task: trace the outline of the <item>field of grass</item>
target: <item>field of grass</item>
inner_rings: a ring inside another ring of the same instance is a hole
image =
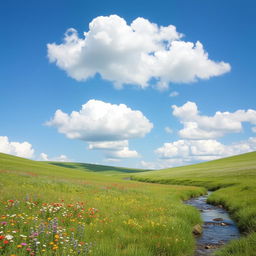
[[[211,190],[216,190],[211,195],[207,201],[213,204],[220,204],[226,207],[233,218],[237,223],[239,228],[246,236],[242,239],[233,242],[224,249],[217,253],[219,255],[224,256],[254,256],[256,249],[256,165],[256,152],[252,152],[246,154],[198,164],[187,166],[133,174],[131,179],[148,182],[167,184],[173,184],[201,186]]]
[[[144,183],[127,180],[130,175],[142,171],[122,168],[113,168],[82,164],[66,163],[49,163],[32,161],[0,153],[0,255],[9,256],[32,256],[37,255],[54,256],[82,255],[105,256],[118,256],[122,255],[133,256],[186,256],[193,255],[195,243],[192,233],[192,229],[195,224],[200,223],[200,215],[194,208],[183,204],[182,200],[205,193],[206,189],[192,186],[168,185]]]

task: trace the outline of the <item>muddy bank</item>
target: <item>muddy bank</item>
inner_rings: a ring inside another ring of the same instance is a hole
[[[197,246],[195,256],[208,256],[213,255],[216,250],[228,242],[233,239],[239,238],[240,234],[238,229],[236,225],[229,216],[228,212],[224,209],[217,206],[211,205],[206,202],[207,198],[211,192],[210,191],[207,195],[198,197],[199,198],[193,198],[185,202],[187,204],[196,207],[201,213],[202,221],[203,219],[202,234],[200,230],[195,232],[197,242]]]

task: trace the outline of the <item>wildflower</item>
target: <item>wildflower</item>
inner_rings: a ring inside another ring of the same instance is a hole
[[[20,244],[16,246],[18,247],[16,248],[22,248],[22,245]]]
[[[8,234],[8,236],[7,234],[5,238],[8,240],[12,240],[13,238],[13,236]]]
[[[2,235],[1,235],[0,238],[0,240],[2,240],[6,237]]]
[[[4,240],[3,243],[5,244],[9,244],[9,241],[8,240]]]

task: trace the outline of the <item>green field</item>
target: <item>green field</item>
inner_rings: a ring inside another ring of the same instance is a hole
[[[232,215],[236,220],[240,229],[246,233],[246,237],[233,242],[218,253],[218,255],[255,256],[256,244],[256,178],[256,152],[239,156],[190,166],[154,171],[132,169],[77,163],[39,162],[20,158],[0,153],[0,255],[13,256],[43,255],[48,256],[54,255],[58,256],[75,255],[112,256],[125,255],[134,256],[192,256],[195,248],[195,242],[192,232],[193,226],[201,222],[199,212],[192,207],[183,204],[183,200],[205,193],[208,188],[216,190],[208,200],[213,203],[221,204],[228,208]],[[133,181],[129,177],[147,182]]]
[[[132,173],[140,171],[122,168],[115,168],[69,163],[45,163],[28,160],[0,153],[0,186],[1,190],[0,203],[1,230],[0,237],[0,255],[15,255],[19,256],[28,255],[57,255],[61,256],[70,255],[135,255],[139,256],[162,255],[193,255],[195,243],[192,234],[192,229],[195,224],[200,223],[199,213],[194,209],[183,204],[181,200],[204,193],[205,189],[189,186],[174,186],[143,183],[125,180]]]
[[[256,161],[256,152],[246,154],[188,166],[180,167],[134,174],[132,179],[142,181],[167,184],[175,184],[201,186],[211,190],[217,190],[209,197],[208,202],[214,204],[223,205],[230,212],[232,217],[237,223],[240,230],[244,233],[246,237],[238,241],[233,242],[218,255],[234,255],[238,256],[249,255],[255,255],[256,245]]]

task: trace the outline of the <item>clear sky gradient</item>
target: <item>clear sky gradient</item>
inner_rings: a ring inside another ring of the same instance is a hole
[[[146,1],[140,0],[124,1],[46,0],[42,1],[26,0],[5,0],[0,3],[1,38],[0,43],[0,151],[37,160],[61,160],[143,168],[162,168],[198,162],[256,150],[256,69],[255,60],[256,30],[255,1],[214,1],[196,0]],[[176,26],[175,35],[160,34],[160,27],[166,27],[170,25]],[[76,40],[69,44],[63,40],[65,32],[71,28],[75,29],[77,33],[70,31],[67,40],[76,35]],[[147,33],[147,24],[158,29],[154,34]],[[192,42],[194,46],[188,50],[180,46]],[[79,42],[84,44],[82,50],[75,55]],[[195,49],[198,40],[204,48],[200,51]],[[136,27],[130,24],[139,17]],[[89,23],[93,21],[96,26],[89,28]],[[91,36],[84,37],[84,33],[89,31]],[[72,111],[76,111],[76,117],[71,116]],[[121,67],[120,72],[114,67]],[[125,28],[134,29],[129,32]],[[68,47],[63,50],[60,46]]]

